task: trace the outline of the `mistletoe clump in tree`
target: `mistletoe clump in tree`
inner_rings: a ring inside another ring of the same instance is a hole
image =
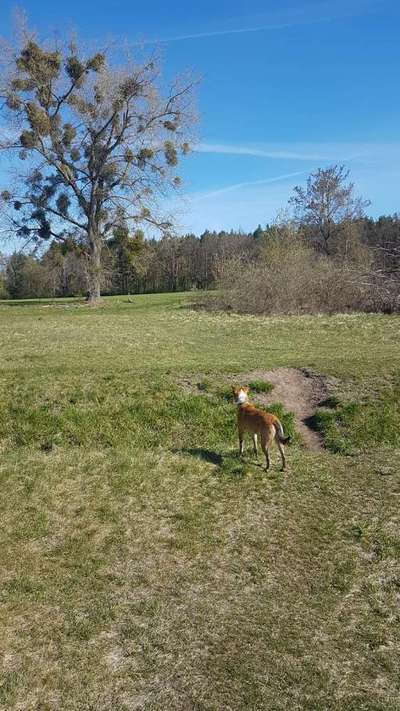
[[[85,56],[73,42],[62,49],[50,49],[26,35],[21,48],[13,52],[10,62],[0,81],[1,121],[9,140],[3,139],[1,147],[8,152],[15,152],[22,167],[14,177],[13,188],[1,192],[1,200],[15,232],[27,242],[38,244],[45,240],[74,241],[86,257],[89,298],[94,304],[100,297],[102,247],[120,224],[136,230],[140,224],[148,223],[163,232],[171,230],[171,220],[159,214],[160,198],[180,185],[175,170],[180,156],[189,150],[188,137],[193,118],[191,107],[192,83],[176,83],[164,97],[158,89],[159,70],[152,60],[137,66],[126,61],[123,66],[113,64],[104,52]]]

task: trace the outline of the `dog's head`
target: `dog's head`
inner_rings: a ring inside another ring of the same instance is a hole
[[[242,386],[234,385],[236,386],[232,386],[232,391],[235,403],[236,404],[238,405],[246,403],[248,400],[248,396],[249,388],[246,386]]]

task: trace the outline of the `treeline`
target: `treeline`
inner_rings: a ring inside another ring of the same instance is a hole
[[[238,259],[250,263],[268,262],[268,255],[278,240],[289,249],[287,242],[288,225],[259,226],[253,233],[233,232],[211,232],[207,230],[198,237],[194,234],[166,237],[160,240],[145,240],[140,231],[131,236],[124,227],[117,231],[102,251],[102,294],[129,294],[180,291],[195,289],[214,289],[226,264]],[[88,288],[86,257],[76,244],[61,244],[53,242],[44,254],[37,256],[16,252],[8,257],[0,257],[0,297],[14,299],[71,296],[85,296]],[[368,218],[356,219],[338,226],[331,236],[330,259],[341,258],[351,265],[355,258],[372,261],[377,272],[396,279],[400,274],[400,216],[395,215],[375,220]],[[318,254],[322,252],[314,225],[299,224],[290,226],[291,244],[300,239]]]
[[[180,291],[194,289],[212,292],[202,300],[205,307],[252,313],[302,313],[352,311],[400,311],[400,218],[398,214],[372,219],[365,215],[370,202],[356,194],[353,182],[348,182],[349,172],[343,165],[332,165],[311,173],[304,186],[296,186],[290,198],[285,218],[247,234],[240,232],[205,232],[198,237],[192,233],[182,236],[165,235],[161,240],[146,240],[142,231],[136,230],[132,235],[122,218],[103,242],[96,278],[103,294],[126,294]],[[57,241],[53,240],[45,252],[35,256],[17,253],[0,261],[0,293],[3,298],[27,298],[90,295],[90,284],[93,277],[93,261],[80,234]]]
[[[214,287],[218,264],[223,260],[233,256],[256,253],[257,243],[253,235],[236,232],[204,232],[199,238],[193,234],[165,237],[159,240],[145,239],[142,232],[138,231],[131,236],[124,227],[115,232],[102,251],[102,295],[181,291],[193,289],[208,289]],[[0,258],[0,298],[23,298],[85,296],[88,288],[88,265],[83,251],[76,244],[61,244],[53,242],[41,256],[34,256],[16,252],[10,256]]]
[[[219,282],[228,265],[238,260],[247,264],[266,264],[276,253],[277,243],[289,250],[297,245],[299,240],[317,255],[328,257],[337,263],[340,258],[349,266],[355,262],[373,264],[375,272],[390,279],[400,279],[400,216],[395,215],[374,220],[365,217],[337,225],[330,235],[329,254],[325,254],[315,227],[309,224],[283,224],[258,227],[253,233],[205,231],[200,237],[193,234],[166,237],[160,240],[146,240],[140,231],[130,236],[124,227],[116,231],[102,251],[102,294],[127,294],[181,291],[193,289],[213,289]],[[85,296],[88,288],[86,257],[76,244],[60,244],[54,241],[42,255],[34,256],[16,252],[8,257],[0,257],[0,297],[13,299],[47,297]]]

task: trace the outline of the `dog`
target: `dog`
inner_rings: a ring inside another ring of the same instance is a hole
[[[266,459],[266,470],[270,467],[269,451],[269,447],[275,439],[280,452],[282,461],[282,472],[286,467],[286,462],[284,449],[284,445],[289,441],[290,437],[284,435],[282,424],[275,415],[259,409],[249,403],[248,398],[249,387],[243,386],[232,386],[232,390],[235,403],[237,406],[237,417],[240,455],[243,456],[244,446],[243,440],[245,432],[252,432],[254,453],[258,456],[257,445],[257,435],[260,435],[260,443]]]

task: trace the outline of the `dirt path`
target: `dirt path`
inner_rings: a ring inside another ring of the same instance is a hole
[[[333,385],[333,380],[320,375],[306,369],[286,368],[280,368],[270,371],[264,371],[256,370],[239,375],[244,384],[253,380],[270,381],[274,387],[270,393],[264,394],[250,394],[251,400],[265,406],[273,402],[282,402],[286,410],[291,410],[295,416],[295,425],[306,446],[312,450],[320,450],[323,445],[321,437],[307,425],[307,419],[313,415],[319,404],[325,400],[329,393],[329,385]]]

